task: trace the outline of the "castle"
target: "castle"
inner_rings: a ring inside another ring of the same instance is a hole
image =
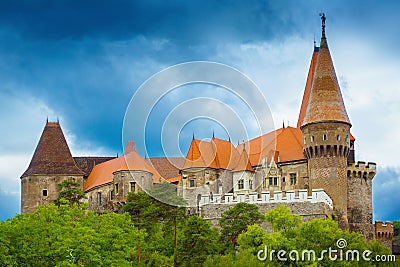
[[[177,185],[177,193],[187,200],[191,207],[190,212],[195,212],[210,220],[214,220],[220,216],[224,210],[238,202],[247,202],[259,205],[261,211],[266,211],[284,202],[294,212],[302,215],[304,219],[334,217],[341,228],[362,233],[369,240],[377,237],[381,239],[392,235],[390,231],[384,237],[381,233],[382,223],[375,226],[372,222],[372,180],[376,173],[376,163],[355,162],[355,139],[350,130],[352,126],[346,111],[330,53],[325,32],[325,17],[323,16],[322,36],[319,48],[315,44],[312,56],[296,127],[286,126],[235,146],[229,141],[213,137],[209,140],[198,140],[193,137],[186,158],[144,158],[139,155],[133,142],[128,143],[123,155],[119,157],[73,157],[61,129],[59,122],[47,122],[28,168],[21,177],[21,213],[32,212],[40,205],[52,203],[58,196],[58,184],[65,179],[71,179],[79,183],[88,197],[89,208],[100,212],[106,210],[118,210],[125,202],[129,192],[147,191],[156,183],[167,182]]]

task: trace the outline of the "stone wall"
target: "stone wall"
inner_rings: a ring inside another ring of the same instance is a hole
[[[83,189],[84,180],[83,176],[65,175],[30,175],[21,178],[21,213],[34,212],[38,206],[44,205],[51,204],[58,198],[59,191],[58,186],[62,181],[67,180],[72,180],[77,182],[80,184],[80,188]]]
[[[291,203],[263,203],[257,204],[260,212],[264,214],[270,210],[276,208],[280,205],[283,204],[290,209],[293,214],[298,214],[302,217],[303,221],[308,221],[317,218],[321,218],[326,219],[332,216],[333,211],[326,203],[320,202],[316,203],[306,202],[295,202]],[[230,208],[234,207],[235,204],[219,204],[208,204],[200,207],[200,216],[207,220],[212,222],[214,226],[219,226],[218,221],[221,217],[224,212]]]
[[[376,239],[382,243],[385,246],[392,250],[392,240],[394,236],[394,228],[393,223],[389,222],[376,221],[374,227],[375,225],[375,233]]]
[[[372,180],[376,171],[375,164],[366,164],[363,162],[357,162],[357,164],[349,164],[347,173],[348,179],[348,217],[350,230],[364,234],[365,238],[368,240],[374,239],[375,235],[372,218]]]

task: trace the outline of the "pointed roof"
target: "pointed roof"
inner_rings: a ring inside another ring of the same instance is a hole
[[[133,141],[128,141],[127,145],[126,146],[124,151],[124,155],[128,154],[133,151],[137,152],[137,148],[135,142]]]
[[[145,171],[149,172],[153,174],[153,183],[158,183],[162,180],[164,180],[157,170],[147,163],[135,150],[130,153],[94,166],[94,167],[87,180],[84,187],[84,191],[86,192],[93,188],[112,182],[114,177],[114,173],[118,171]]]
[[[344,122],[351,125],[345,107],[332,60],[325,34],[325,16],[322,17],[323,23],[323,28],[320,46],[320,51],[319,51],[309,99],[305,116],[303,121],[302,126],[313,123],[328,121]]]
[[[233,170],[233,172],[244,171],[249,171],[254,172],[254,171],[251,165],[248,155],[246,151],[245,146],[242,147],[244,148],[237,162],[236,166]]]
[[[219,139],[214,137],[210,141],[200,140],[193,139],[188,151],[185,162],[182,169],[195,168],[212,168],[219,169],[219,168],[232,170],[235,166],[235,160],[238,158],[239,154],[231,142],[226,140]]]
[[[312,83],[314,76],[317,59],[318,57],[319,47],[318,47],[314,45],[314,52],[313,52],[311,61],[308,74],[307,77],[306,84],[304,92],[300,110],[297,125],[298,129],[302,125],[306,112],[309,100],[312,84]]]
[[[251,166],[255,166],[261,164],[261,159],[267,158],[268,161],[274,159],[275,162],[285,162],[305,159],[303,152],[302,141],[302,133],[300,129],[288,126],[285,128],[281,128],[263,135],[241,144],[237,148],[238,151],[243,150],[243,146],[246,146],[246,150],[249,156]]]
[[[28,168],[21,177],[32,175],[66,174],[67,175],[84,175],[84,172],[78,168],[72,156],[59,122],[49,122],[47,121],[33,156]]]

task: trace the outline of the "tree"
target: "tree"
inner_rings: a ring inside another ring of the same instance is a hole
[[[266,221],[270,223],[274,231],[288,231],[297,227],[301,224],[302,220],[300,215],[296,214],[292,214],[289,208],[285,208],[284,204],[281,204],[276,208],[268,211],[265,215],[265,217]]]
[[[195,215],[188,218],[185,222],[182,231],[182,238],[178,241],[178,245],[177,266],[202,266],[204,262],[209,255],[215,254],[217,247],[218,234],[217,230],[211,228],[211,223],[200,217]]]
[[[262,222],[264,218],[263,214],[258,211],[258,206],[254,204],[250,204],[243,202],[237,204],[223,213],[219,222],[220,227],[221,225],[221,235],[222,241],[228,248],[234,249],[236,246],[238,235],[245,231],[246,231],[248,226],[251,225]]]
[[[77,182],[70,180],[65,180],[59,184],[58,185],[59,190],[60,190],[58,197],[55,201],[56,205],[60,205],[60,200],[63,199],[67,199],[69,202],[70,207],[71,207],[75,204],[79,205],[81,200],[86,198],[85,194],[80,188],[80,184]]]

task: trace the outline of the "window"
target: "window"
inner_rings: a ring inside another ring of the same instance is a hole
[[[291,185],[295,185],[297,182],[297,177],[296,173],[290,173],[290,183]]]
[[[189,183],[190,188],[191,187],[195,187],[195,180],[190,180]]]
[[[278,178],[276,177],[274,177],[274,186],[277,186],[278,184]]]
[[[269,185],[272,186],[273,184],[273,178],[269,178]]]
[[[136,192],[136,182],[130,182],[130,192]]]
[[[253,180],[249,180],[249,189],[253,189]]]
[[[269,178],[269,185],[272,186],[277,186],[278,184],[278,178],[276,177],[273,177]]]
[[[238,181],[238,189],[244,189],[244,180],[242,179]]]
[[[102,194],[103,193],[99,192],[97,194],[97,200],[98,204],[101,204],[102,202]]]
[[[48,196],[48,190],[47,189],[43,189],[42,191],[42,195],[45,197]]]
[[[340,135],[337,135],[337,141],[340,141]]]
[[[306,137],[304,137],[304,144],[306,144]]]
[[[311,142],[314,142],[314,136],[311,136],[310,139]]]
[[[115,197],[115,195],[114,190],[111,190],[110,193],[110,198],[112,201]]]
[[[327,135],[325,134],[323,134],[323,140],[326,141],[327,139]]]
[[[346,142],[349,142],[349,135],[346,135]]]
[[[266,177],[263,181],[263,188],[266,188],[267,186],[267,179]]]
[[[282,177],[282,182],[285,183],[286,181],[285,177]]]
[[[115,184],[115,192],[117,195],[119,191],[119,187],[118,184],[119,183]]]

